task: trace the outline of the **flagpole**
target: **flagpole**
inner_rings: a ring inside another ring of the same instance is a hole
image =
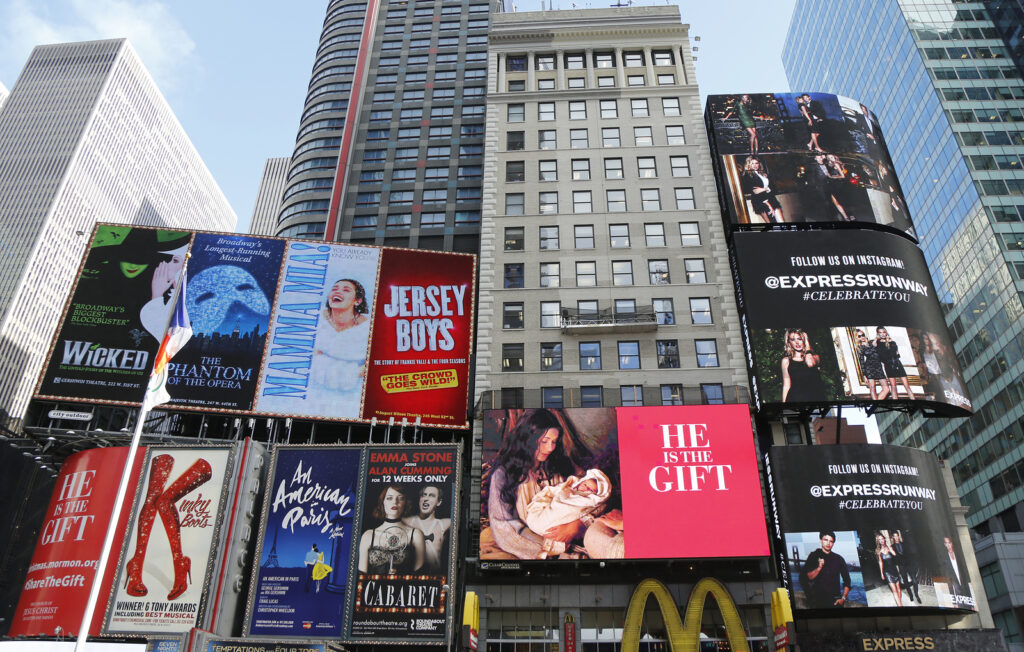
[[[76,642],[74,652],[84,652],[103,581],[103,576],[107,565],[130,480],[146,417],[151,410],[148,402],[144,396],[120,481],[110,520],[107,527],[100,558],[97,565]],[[186,273],[188,260],[192,255],[187,253],[178,284],[173,293],[170,303],[171,308],[164,330],[165,338],[175,311],[180,293],[187,279]],[[154,367],[157,361],[154,355]]]

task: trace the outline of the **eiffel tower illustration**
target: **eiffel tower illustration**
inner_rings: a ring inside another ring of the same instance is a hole
[[[263,567],[266,568],[275,568],[279,567],[279,563],[276,548],[277,539],[279,528],[275,528],[274,539],[272,546],[269,552],[267,560]]]

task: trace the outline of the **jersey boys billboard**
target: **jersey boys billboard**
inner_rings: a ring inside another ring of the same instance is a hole
[[[96,230],[36,392],[40,398],[94,401],[134,405],[140,400],[169,311],[171,297],[189,252],[186,304],[195,335],[170,364],[169,391],[173,399],[168,407],[354,421],[420,419],[422,424],[465,428],[474,309],[475,257],[471,255],[297,241],[213,233],[192,233],[100,224]]]
[[[499,410],[485,411],[480,558],[491,560],[706,558],[765,556],[769,554],[762,498],[747,405],[720,406]],[[709,513],[717,515],[714,531],[692,527]]]
[[[757,407],[846,402],[926,401],[930,409],[956,416],[969,414],[972,407],[922,252],[914,244],[900,235],[866,230],[737,233],[733,237],[741,310]]]
[[[970,577],[941,473],[934,455],[917,449],[876,445],[836,445],[828,446],[772,448],[768,457],[770,489],[776,514],[779,560],[797,609],[833,610],[856,607],[977,609],[972,585],[978,578]]]

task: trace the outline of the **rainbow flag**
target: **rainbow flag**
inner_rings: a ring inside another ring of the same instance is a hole
[[[193,332],[185,303],[186,294],[185,287],[186,275],[183,270],[179,281],[181,288],[177,295],[177,300],[166,331],[156,356],[142,408],[145,411],[170,401],[171,397],[167,391],[166,384],[168,373],[168,363],[175,354],[180,351],[191,337]]]

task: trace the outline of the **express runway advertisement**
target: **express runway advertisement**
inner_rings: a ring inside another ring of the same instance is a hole
[[[776,515],[777,550],[797,609],[828,610],[862,607],[976,609],[972,583],[978,580],[970,576],[937,460],[930,453],[902,446],[856,445],[772,448],[767,458],[770,475],[770,495]]]

